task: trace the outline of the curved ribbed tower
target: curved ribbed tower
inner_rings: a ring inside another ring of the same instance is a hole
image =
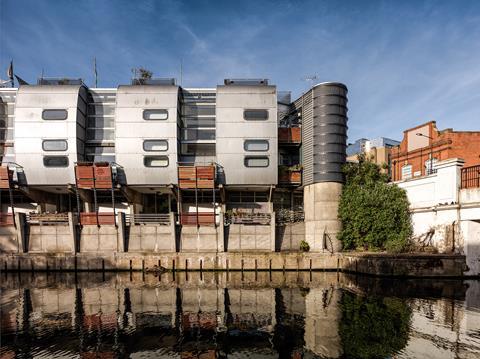
[[[303,107],[302,113],[303,123],[303,137],[304,201],[306,240],[309,244],[311,251],[338,251],[342,248],[337,238],[337,234],[341,228],[341,224],[338,218],[338,206],[344,180],[342,172],[342,168],[346,160],[347,122],[347,87],[340,83],[322,83],[313,87],[306,96],[310,95],[308,101],[304,98],[304,103],[310,105]]]

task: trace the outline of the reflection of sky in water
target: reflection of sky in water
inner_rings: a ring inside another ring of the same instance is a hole
[[[32,357],[50,358],[54,357],[109,358],[121,357],[144,358],[153,357],[176,358],[269,358],[352,357],[441,358],[480,358],[480,285],[478,281],[383,280],[326,273],[237,272],[233,273],[215,273],[164,274],[159,277],[137,273],[106,274],[96,273],[69,274],[3,275],[1,283],[1,358]]]

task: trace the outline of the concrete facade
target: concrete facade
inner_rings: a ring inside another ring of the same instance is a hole
[[[450,159],[436,163],[436,173],[416,179],[412,179],[395,183],[400,187],[406,190],[410,204],[415,241],[435,247],[441,253],[458,253],[466,255],[470,274],[476,275],[480,274],[480,235],[478,229],[478,223],[480,223],[480,188],[460,189],[461,175],[461,169],[465,162],[461,159]]]
[[[342,190],[342,184],[334,182],[322,182],[309,185],[304,188],[305,233],[305,239],[309,245],[311,251],[337,252],[341,250],[341,243],[337,239],[337,234],[341,228],[341,223],[338,219],[338,209],[339,201]]]

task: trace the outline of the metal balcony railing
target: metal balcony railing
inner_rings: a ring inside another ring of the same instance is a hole
[[[473,166],[462,168],[461,171],[461,187],[462,189],[471,188],[480,188],[480,165],[475,165],[477,166]]]
[[[107,213],[85,212],[81,212],[80,214],[79,223],[82,225],[115,225],[116,223],[115,214],[113,213]]]
[[[304,211],[302,210],[281,209],[276,211],[276,223],[282,225],[280,224],[292,223],[303,222],[304,220]]]
[[[68,224],[69,220],[68,213],[49,213],[33,214],[26,214],[26,219],[29,224],[49,225],[64,224]]]
[[[232,224],[250,224],[269,225],[271,220],[271,213],[236,213],[230,214],[226,213],[225,216],[225,222]]]
[[[127,214],[126,217],[126,222],[130,225],[153,224],[166,225],[170,225],[170,214],[132,214],[134,215]]]

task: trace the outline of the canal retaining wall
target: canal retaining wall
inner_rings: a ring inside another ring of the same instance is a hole
[[[142,254],[120,253],[78,253],[73,255],[69,254],[5,254],[0,256],[0,270],[7,271],[155,271],[297,271],[334,271],[366,274],[379,276],[418,277],[464,277],[468,270],[464,256],[435,254],[423,255],[394,255],[367,253],[363,254],[335,254],[331,255],[316,253],[281,253],[277,252],[253,253],[171,253],[140,255]]]

